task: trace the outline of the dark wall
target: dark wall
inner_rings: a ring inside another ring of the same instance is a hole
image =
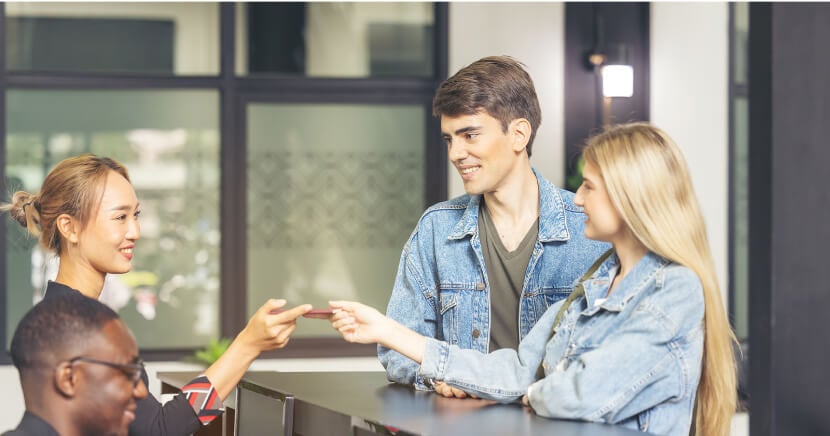
[[[750,7],[750,287],[750,351],[750,432],[753,436],[774,435],[809,435],[830,434],[830,378],[827,373],[830,363],[830,325],[827,321],[830,304],[830,286],[827,273],[827,253],[830,246],[830,183],[827,179],[830,150],[827,143],[830,136],[830,57],[825,56],[830,35],[830,4],[761,4],[753,3]]]
[[[596,76],[587,64],[587,54],[594,48],[611,51],[623,43],[627,49],[628,58],[634,69],[634,95],[630,98],[614,98],[611,107],[611,122],[645,121],[649,119],[649,48],[650,8],[649,3],[567,3],[565,9],[565,85],[564,96],[566,160],[566,170],[569,175],[576,159],[581,152],[585,139],[602,128],[602,99]]]

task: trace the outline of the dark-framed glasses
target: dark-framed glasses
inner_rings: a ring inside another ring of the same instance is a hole
[[[124,364],[107,361],[81,356],[77,356],[68,360],[69,363],[73,365],[77,362],[83,362],[108,366],[122,371],[132,382],[135,387],[141,379],[142,374],[144,370],[144,361],[138,358],[134,363]]]

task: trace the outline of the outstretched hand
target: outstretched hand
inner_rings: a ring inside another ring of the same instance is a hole
[[[292,332],[296,329],[296,319],[312,309],[311,304],[303,304],[287,310],[282,309],[287,302],[282,299],[268,299],[250,319],[247,325],[239,335],[237,339],[242,340],[260,352],[286,347]]]
[[[258,357],[261,352],[286,347],[291,333],[296,329],[296,318],[312,309],[311,304],[305,304],[286,310],[281,309],[287,304],[285,300],[270,299],[258,309],[222,356],[204,372],[223,401],[237,385],[239,381],[252,362]]]
[[[346,341],[354,343],[361,343],[365,344],[382,342],[384,331],[389,319],[374,308],[357,302],[341,301],[330,301],[329,304],[336,312],[330,317],[332,327],[340,333]]]

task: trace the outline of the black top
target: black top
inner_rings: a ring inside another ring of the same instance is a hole
[[[195,412],[187,400],[183,395],[178,395],[163,405],[153,396],[148,392],[147,397],[138,401],[134,419],[129,428],[129,436],[170,436],[179,435],[183,436],[192,434],[200,428],[201,424]],[[58,282],[50,281],[47,286],[46,293],[44,299],[70,292],[80,292]],[[142,374],[142,381],[148,386],[148,376],[145,370]]]
[[[2,434],[2,436],[60,436],[54,428],[48,423],[39,417],[26,410],[21,421],[16,429],[8,431]]]

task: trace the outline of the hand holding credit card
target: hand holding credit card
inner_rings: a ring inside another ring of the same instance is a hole
[[[321,319],[326,319],[334,313],[334,309],[328,308],[314,308],[308,312],[301,316],[308,318]],[[279,314],[286,309],[274,309],[269,312],[269,314]]]

